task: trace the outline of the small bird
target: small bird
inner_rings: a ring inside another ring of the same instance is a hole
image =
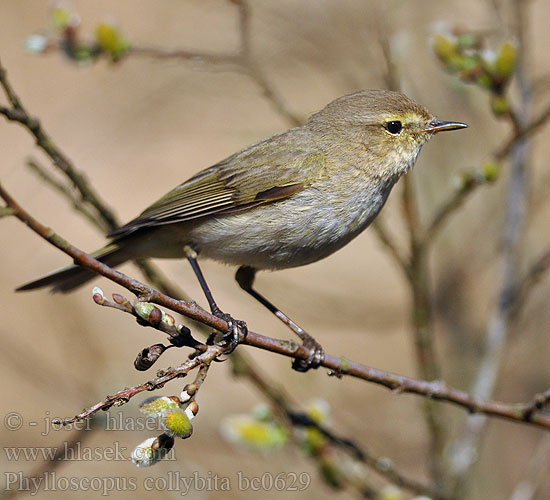
[[[313,339],[252,287],[256,271],[284,269],[305,265],[328,256],[348,243],[368,226],[380,212],[392,188],[401,176],[411,169],[422,147],[435,133],[468,127],[463,123],[438,120],[425,109],[401,93],[387,90],[370,90],[358,92],[338,98],[310,117],[304,125],[290,129],[246,148],[191,177],[144,210],[138,217],[109,234],[113,242],[91,255],[110,266],[117,266],[128,260],[147,258],[187,258],[197,275],[213,313],[227,319],[232,329],[246,326],[219,311],[197,262],[198,256],[240,266],[236,276],[239,285],[268,308],[299,335],[313,353],[307,363],[295,362],[294,368],[303,370],[319,364],[323,351]],[[68,292],[94,278],[94,272],[73,264],[16,289],[27,290],[50,286],[53,292]]]

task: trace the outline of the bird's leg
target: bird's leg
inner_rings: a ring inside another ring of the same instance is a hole
[[[304,330],[287,316],[272,303],[254,289],[253,284],[256,271],[253,267],[241,266],[238,270],[235,277],[240,287],[261,303],[269,310],[297,335],[299,336],[302,341],[304,346],[310,351],[310,355],[307,360],[299,359],[295,359],[292,366],[296,371],[306,371],[311,368],[316,368],[320,365],[324,358],[324,352],[322,346]]]
[[[188,246],[184,246],[184,252],[197,278],[209,304],[212,314],[226,321],[229,325],[228,330],[225,334],[224,338],[230,337],[230,341],[232,345],[231,349],[226,354],[230,353],[235,349],[239,342],[239,329],[245,337],[248,331],[246,323],[240,320],[236,320],[230,315],[221,311],[221,310],[217,305],[210,290],[198,263],[197,258],[197,254],[193,249]],[[207,343],[213,342],[214,332],[213,332]]]

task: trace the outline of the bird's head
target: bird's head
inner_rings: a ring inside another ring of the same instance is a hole
[[[340,98],[327,105],[324,109],[310,117],[307,125],[316,135],[331,156],[337,155],[347,162],[359,161],[371,175],[383,177],[398,177],[412,167],[423,144],[438,132],[466,128],[466,124],[459,122],[438,120],[422,106],[417,104],[402,93],[384,90],[370,90],[357,92]]]

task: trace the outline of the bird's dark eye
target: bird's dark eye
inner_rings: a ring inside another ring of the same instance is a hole
[[[403,127],[401,121],[390,121],[384,124],[384,126],[390,133],[395,135],[400,133]]]

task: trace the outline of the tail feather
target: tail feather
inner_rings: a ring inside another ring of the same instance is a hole
[[[78,265],[71,265],[52,272],[38,279],[18,287],[15,291],[23,291],[32,290],[45,287],[51,287],[51,293],[67,293],[84,284],[96,277],[96,273]],[[117,266],[133,258],[124,247],[120,247],[114,243],[97,251],[92,254],[95,258],[112,267]]]

